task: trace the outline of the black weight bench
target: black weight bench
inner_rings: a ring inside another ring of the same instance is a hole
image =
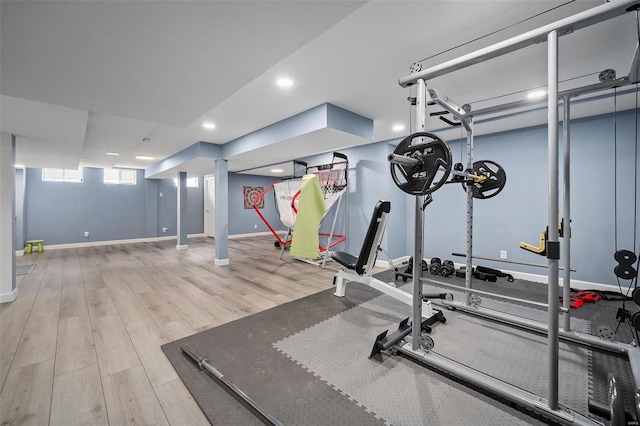
[[[334,280],[336,287],[335,296],[344,297],[346,292],[346,283],[350,281],[357,282],[367,285],[412,307],[413,298],[411,294],[397,288],[394,283],[386,283],[372,276],[380,245],[387,224],[391,206],[390,201],[379,201],[376,205],[358,258],[346,252],[334,252],[331,257],[345,268],[336,273]],[[426,318],[430,318],[443,315],[438,311],[432,308],[430,301],[423,297],[422,315]]]

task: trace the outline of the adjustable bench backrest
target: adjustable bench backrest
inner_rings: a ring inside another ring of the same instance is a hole
[[[390,210],[390,201],[379,201],[375,207],[371,221],[355,267],[356,274],[361,275],[366,272],[370,273],[376,260],[378,248],[379,247],[385,230]]]

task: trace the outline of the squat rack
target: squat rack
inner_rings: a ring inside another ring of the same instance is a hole
[[[602,340],[596,337],[571,331],[569,326],[570,248],[567,237],[564,247],[564,285],[563,310],[558,307],[558,297],[560,246],[558,229],[559,203],[558,105],[561,98],[563,102],[564,175],[564,229],[569,229],[570,217],[569,157],[570,149],[570,99],[575,96],[638,82],[640,56],[638,45],[628,77],[562,92],[558,91],[558,37],[639,9],[640,5],[636,0],[622,0],[602,5],[457,58],[401,78],[398,83],[403,87],[417,85],[415,132],[425,132],[427,94],[426,81],[433,78],[545,41],[548,45],[548,95],[547,99],[548,117],[548,147],[549,177],[548,210],[548,324],[543,324],[469,305],[473,291],[471,287],[471,274],[466,274],[467,303],[443,302],[464,311],[548,335],[548,393],[547,400],[448,359],[421,347],[421,331],[419,325],[422,318],[422,282],[442,283],[421,277],[421,268],[413,268],[413,301],[411,342],[396,347],[400,352],[482,388],[563,424],[591,425],[600,423],[574,412],[560,408],[558,401],[558,360],[560,339],[628,355],[631,367],[637,396],[640,382],[640,350],[633,345]],[[533,102],[514,102],[469,113],[445,100],[434,91],[429,89],[430,102],[434,101],[459,118],[467,132],[467,168],[473,168],[473,118],[529,105]],[[415,235],[413,259],[423,259],[423,211],[425,207],[425,196],[417,195],[415,201]],[[467,225],[466,270],[471,271],[472,254],[473,202],[471,191],[467,191]],[[561,309],[564,313],[564,330],[560,330],[558,314]]]

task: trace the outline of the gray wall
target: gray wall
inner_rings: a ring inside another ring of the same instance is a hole
[[[83,183],[43,182],[41,169],[26,169],[24,222],[25,240],[36,239],[44,239],[46,244],[58,244],[154,237],[175,235],[176,209],[176,195],[173,179],[155,180],[143,178],[144,170],[137,170],[137,185],[112,185],[103,183],[103,169],[86,167],[84,171]],[[203,191],[202,184],[197,188],[188,188],[188,233],[203,233]],[[169,228],[168,232],[162,234],[162,226]],[[86,230],[91,234],[88,238],[83,237]]]
[[[547,224],[548,178],[546,126],[476,137],[474,157],[479,160],[491,159],[502,165],[507,173],[507,185],[501,194],[491,199],[474,201],[474,254],[489,257],[499,257],[500,250],[507,250],[508,259],[512,260],[547,264],[546,258],[518,248],[520,240],[538,246],[538,237]],[[617,262],[612,257],[616,250],[614,226],[614,127],[612,115],[571,121],[571,165],[572,265],[578,269],[571,277],[579,280],[618,285],[612,271]],[[434,201],[427,209],[425,224],[425,257],[451,258],[451,252],[465,252],[465,194],[459,185],[447,185],[434,193]],[[618,168],[618,249],[629,249],[638,253],[638,246],[634,247],[634,198],[638,197],[634,180],[635,115],[633,110],[617,114]],[[546,275],[545,269],[478,261],[479,264],[500,268]],[[461,141],[450,142],[455,161],[460,161]],[[560,217],[562,217],[562,187],[560,189]],[[636,227],[636,245],[640,240],[640,236]]]
[[[638,229],[634,203],[640,183],[634,183],[636,117],[633,110],[617,114],[618,245],[615,244],[614,183],[614,120],[610,115],[572,121],[572,266],[577,268],[574,279],[615,285],[613,252],[617,249],[628,249],[638,252],[640,240]],[[140,170],[136,187],[102,185],[102,170],[86,168],[84,184],[42,182],[40,169],[26,169],[25,211],[24,218],[25,239],[44,239],[49,244],[175,235],[176,195],[172,180],[144,180]],[[474,253],[480,256],[499,257],[500,250],[506,250],[509,260],[546,263],[546,258],[519,249],[520,240],[535,244],[547,221],[547,141],[546,126],[475,137],[475,158],[495,160],[507,170],[507,186],[501,194],[489,200],[476,200],[474,204]],[[336,228],[338,232],[347,232],[347,244],[336,248],[358,254],[375,202],[385,199],[392,202],[391,216],[383,245],[393,258],[411,254],[414,238],[414,198],[400,191],[392,182],[386,157],[400,140],[392,140],[341,151],[350,159],[348,206],[347,222],[340,216]],[[445,186],[433,194],[434,200],[425,213],[425,257],[452,258],[451,253],[465,251],[465,193],[459,184]],[[229,235],[268,231],[253,209],[243,209],[243,185],[269,187],[274,178],[229,173]],[[189,233],[203,233],[203,184],[195,192],[190,188],[188,195]],[[262,212],[277,230],[284,230],[274,206],[273,194],[265,196],[266,207]],[[545,275],[545,269],[486,262],[481,262],[487,266]],[[455,162],[460,161],[464,151],[463,141],[449,141]],[[331,162],[331,153],[304,159],[311,165]],[[85,230],[92,233],[89,239],[82,237]],[[163,234],[162,227],[170,230]]]
[[[612,257],[617,248],[639,251],[640,233],[637,226],[634,249],[634,221],[639,221],[634,212],[634,202],[640,182],[634,187],[635,133],[635,111],[617,113],[618,168],[618,244],[616,248],[614,226],[614,127],[612,115],[572,120],[571,184],[572,188],[572,266],[578,268],[572,279],[617,285],[613,271],[617,264]],[[520,240],[537,245],[539,235],[547,225],[548,178],[546,126],[475,137],[475,160],[493,160],[502,165],[507,173],[507,184],[502,193],[491,199],[474,201],[474,255],[498,258],[501,250],[506,250],[509,260],[546,264],[546,258],[519,248]],[[348,202],[348,237],[346,246],[337,248],[358,255],[376,200],[384,199],[392,201],[390,218],[383,246],[395,258],[413,253],[415,198],[400,191],[392,182],[386,157],[400,139],[341,151],[350,159],[350,176]],[[425,258],[436,257],[462,262],[464,258],[452,258],[451,253],[465,251],[466,195],[460,184],[446,185],[433,194],[434,201],[427,208],[425,215],[424,254]],[[474,263],[497,268],[546,275],[546,269],[519,266],[511,264],[478,261]],[[449,141],[455,163],[466,157],[466,140]],[[330,163],[330,153],[304,159],[310,164]],[[343,225],[339,220],[338,229]]]
[[[267,188],[278,179],[271,177],[232,173],[229,173],[229,183],[228,188],[229,198],[228,203],[229,225],[229,235],[234,235],[270,231],[266,225],[257,214],[253,208],[249,209],[244,208],[243,186],[261,186]],[[273,189],[264,196],[265,204],[265,208],[260,211],[272,227],[277,231],[287,230],[280,221],[275,206]]]

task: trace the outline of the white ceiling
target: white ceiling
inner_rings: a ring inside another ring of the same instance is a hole
[[[135,155],[149,155],[159,161],[199,141],[222,144],[323,103],[328,102],[374,120],[374,141],[388,140],[408,133],[410,118],[407,98],[412,92],[399,86],[397,80],[408,74],[411,63],[453,49],[421,63],[424,68],[604,3],[595,1],[493,1],[153,1],[1,1],[0,6],[0,52],[1,131],[17,134],[17,162],[28,167],[148,167],[151,163],[134,159]],[[546,78],[546,45],[541,44],[435,79],[429,83],[460,104],[471,103],[475,109],[521,97],[521,93],[496,100],[487,99],[544,85]],[[615,68],[619,77],[627,74],[637,39],[634,13],[561,37],[560,79],[584,77],[564,83],[562,89],[597,82],[597,73],[606,68]],[[316,133],[230,158],[229,169],[235,171],[261,167],[367,142],[359,138],[343,138],[331,131]],[[546,114],[532,113],[479,125],[475,128],[478,134],[538,124],[546,121]],[[576,117],[612,111],[612,100],[583,104],[573,110]],[[194,160],[179,169],[190,174],[205,174],[209,163]],[[284,76],[294,79],[294,87],[284,89],[275,85],[275,79]],[[618,101],[618,109],[634,107],[632,94]],[[441,132],[445,138],[461,137],[459,128]],[[390,129],[394,124],[403,123],[407,130],[399,135]],[[208,119],[217,127],[206,131],[201,124]],[[433,128],[443,128],[442,122],[433,122]],[[107,156],[105,152],[119,152],[121,156]],[[270,166],[258,172],[268,174]]]

